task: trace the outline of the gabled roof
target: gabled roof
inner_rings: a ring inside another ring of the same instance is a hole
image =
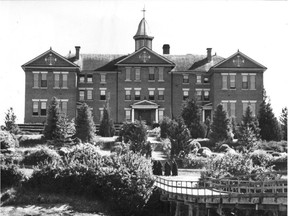
[[[22,65],[22,68],[51,68],[60,67],[69,68],[74,67],[72,68],[76,68],[80,67],[63,56],[59,54],[50,48],[50,49],[33,59],[26,63]]]
[[[117,67],[115,64],[123,59],[127,57],[127,55],[123,55],[125,56],[122,56],[111,61],[103,66],[98,68],[95,70],[93,71],[101,71],[105,72],[106,70],[106,72],[110,71],[114,71],[118,68]]]
[[[125,58],[116,63],[116,65],[136,65],[134,64],[143,65],[169,65],[174,67],[175,65],[173,62],[166,58],[158,54],[152,50],[146,47],[143,47],[129,55]]]
[[[208,63],[208,59],[207,57],[196,62],[189,68],[189,70],[202,72],[208,72],[210,69],[212,67],[220,62],[224,60],[224,58],[219,56],[214,55],[214,56],[211,57],[211,61],[209,62]]]
[[[145,109],[158,108],[159,106],[159,105],[151,101],[146,100],[142,100],[142,101],[137,102],[131,105],[131,107],[137,109],[137,108],[140,109],[138,108]]]
[[[249,68],[258,69],[262,69],[266,70],[267,68],[261,64],[254,60],[238,50],[237,52],[226,59],[220,62],[212,67],[213,69],[224,68]]]

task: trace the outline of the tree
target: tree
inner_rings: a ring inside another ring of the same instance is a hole
[[[103,137],[109,137],[114,136],[115,130],[113,122],[112,118],[111,120],[110,117],[109,110],[105,107],[104,106],[103,112],[103,116],[101,122],[100,121],[99,135]]]
[[[16,120],[17,118],[12,107],[10,107],[7,112],[6,114],[5,112],[5,121],[4,121],[7,132],[8,130],[11,133],[16,134],[20,132],[20,130],[17,124],[16,125]]]
[[[288,112],[287,107],[284,107],[282,110],[282,112],[280,118],[281,127],[282,133],[282,139],[287,141],[287,116]]]
[[[76,131],[75,136],[84,142],[92,142],[95,136],[95,131],[96,133],[95,126],[93,119],[93,116],[91,110],[87,104],[85,103],[83,103],[78,110],[78,114],[75,123],[75,127]]]
[[[68,138],[73,136],[75,133],[75,124],[73,118],[70,122],[69,120],[65,114],[60,114],[59,118],[57,122],[57,126],[56,128],[59,139],[59,141],[64,141]]]
[[[193,99],[188,99],[184,101],[182,105],[181,116],[183,119],[187,127],[190,131],[191,137],[194,138],[204,138],[206,134],[205,129],[203,124],[201,124],[200,117],[201,119],[200,108],[198,104],[197,106],[196,100],[192,98]]]
[[[267,97],[265,93],[264,92],[263,100],[260,105],[260,107],[258,117],[260,131],[260,135],[263,140],[270,141],[272,140],[277,141],[281,140],[281,130],[279,126],[279,123],[273,112],[270,101],[268,100],[267,102]]]
[[[168,137],[171,143],[171,158],[173,158],[175,156],[179,156],[180,152],[183,152],[184,154],[188,154],[190,150],[189,145],[190,136],[190,132],[189,130],[186,126],[182,118],[178,118],[177,120],[172,120],[169,128]]]
[[[59,129],[57,125],[58,120],[59,122],[60,116],[60,111],[58,99],[55,97],[54,96],[51,100],[48,110],[48,113],[44,129],[43,133],[46,140],[55,140],[60,139]]]
[[[223,109],[223,105],[221,104],[220,103],[217,107],[213,117],[213,121],[211,125],[211,130],[210,137],[214,142],[223,141],[227,140],[229,136],[228,137],[229,131],[229,119],[227,118],[227,114],[225,110]]]

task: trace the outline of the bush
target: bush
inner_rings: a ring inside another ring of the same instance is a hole
[[[83,195],[89,196],[91,198],[100,198],[111,204],[111,207],[122,215],[139,215],[146,202],[150,198],[153,183],[153,179],[151,162],[144,157],[131,152],[120,156],[114,155],[110,157],[103,157],[94,154],[92,148],[88,147],[81,151],[82,147],[75,149],[61,161],[47,162],[41,166],[39,170],[34,171],[33,175],[27,182],[25,186],[29,188],[36,188],[42,191]]]
[[[182,160],[183,164],[183,168],[192,169],[200,169],[204,168],[206,163],[207,163],[208,159],[204,157],[200,157],[193,154],[189,154]]]
[[[40,148],[33,151],[24,156],[24,158],[22,161],[22,163],[26,165],[35,166],[46,161],[51,162],[56,160],[60,160],[60,156],[59,155],[56,151],[44,146],[45,147],[40,147]]]
[[[287,141],[268,141],[270,142],[264,141],[260,141],[262,142],[258,142],[258,148],[261,149],[268,151],[281,152],[287,152]]]
[[[17,137],[19,142],[19,146],[26,147],[27,147],[43,144],[46,142],[44,136],[42,135],[18,135]]]
[[[6,150],[12,148],[19,147],[19,143],[15,135],[10,133],[7,131],[0,131],[0,137],[1,151],[4,150]]]
[[[171,123],[172,120],[168,117],[164,116],[160,123],[160,137],[164,139],[168,137],[169,131],[169,130]]]
[[[24,174],[20,171],[18,166],[14,164],[8,163],[2,160],[1,163],[1,187],[3,188],[7,187],[16,186],[23,180],[24,180]]]
[[[272,168],[275,170],[284,170],[284,171],[286,170],[287,172],[287,153],[282,153],[282,155],[281,156],[272,158],[271,162],[270,160],[270,165],[274,167]]]
[[[254,165],[263,166],[268,166],[273,157],[272,155],[268,154],[263,150],[256,150],[250,154],[250,158],[252,159]]]

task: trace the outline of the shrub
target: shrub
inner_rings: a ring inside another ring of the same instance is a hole
[[[193,151],[195,149],[200,149],[201,148],[201,144],[197,141],[195,140],[191,140],[190,144],[189,142],[189,147],[190,151]]]
[[[287,153],[282,153],[282,155],[281,156],[272,158],[271,162],[270,160],[270,165],[273,166],[274,171],[275,170],[286,170],[287,172]]]
[[[280,142],[274,141],[268,141],[270,142],[264,141],[260,141],[262,142],[258,142],[258,148],[261,149],[268,151],[283,152],[287,152],[287,141],[278,141]]]
[[[108,109],[105,107],[104,106],[103,112],[103,116],[100,123],[99,134],[100,136],[105,137],[110,137],[114,136],[115,130],[114,126],[113,121],[110,117],[109,109]]]
[[[7,187],[16,186],[23,180],[24,180],[24,174],[20,171],[18,166],[14,164],[8,163],[2,160],[1,163],[1,187],[3,188]]]
[[[172,120],[169,117],[165,116],[164,116],[160,123],[160,137],[164,139],[168,137],[169,130],[171,123]]]
[[[193,154],[189,154],[182,160],[183,164],[183,168],[192,169],[200,169],[204,168],[206,163],[207,163],[208,159],[204,157],[200,157]]]
[[[231,149],[228,144],[221,144],[218,150],[220,152],[226,152],[230,150]]]
[[[19,147],[19,143],[15,135],[10,133],[7,131],[0,131],[0,137],[1,151],[4,150],[6,150],[12,148]]]
[[[256,150],[250,154],[250,158],[252,159],[254,165],[262,166],[266,166],[265,167],[269,165],[271,160],[272,160],[273,156],[271,154],[267,154],[264,150]]]
[[[26,165],[35,166],[46,161],[51,162],[57,160],[61,159],[60,158],[59,154],[54,150],[47,148],[49,147],[43,146],[45,147],[40,147],[40,148],[33,151],[24,156],[24,158],[22,161],[22,163]]]
[[[6,114],[5,112],[5,129],[11,133],[14,134],[19,134],[21,132],[20,129],[16,123],[16,120],[17,118],[12,107],[10,107],[7,112]]]
[[[18,135],[17,137],[19,142],[19,146],[25,147],[36,146],[34,145],[44,144],[46,142],[44,136],[42,135]]]

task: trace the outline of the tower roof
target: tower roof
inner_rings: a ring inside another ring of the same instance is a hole
[[[147,21],[146,22],[145,18],[142,18],[142,19],[139,24],[138,27],[138,29],[135,36],[133,37],[142,36],[149,36],[150,34],[150,32]]]

